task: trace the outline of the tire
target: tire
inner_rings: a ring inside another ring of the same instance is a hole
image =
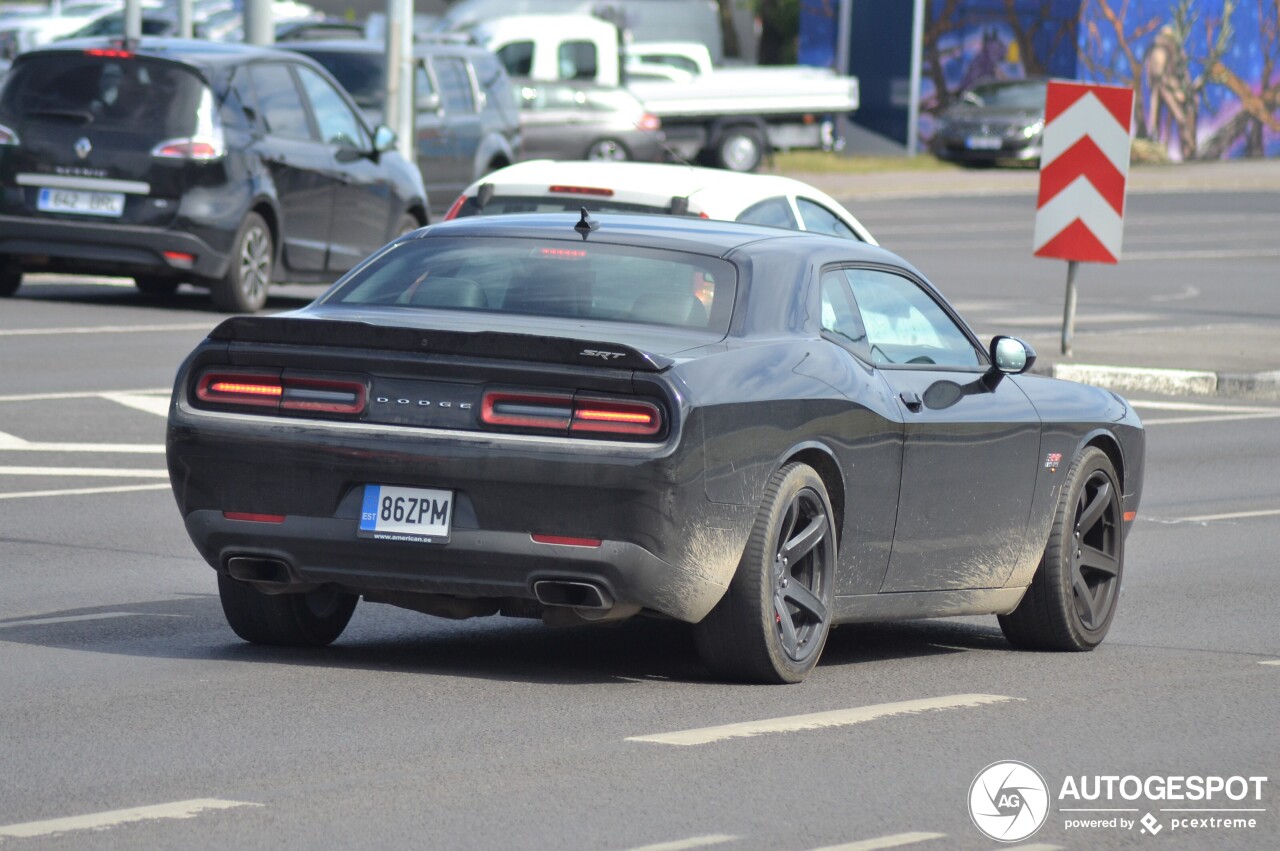
[[[328,587],[305,593],[268,595],[258,591],[247,584],[219,572],[218,577],[219,595],[227,622],[239,637],[250,643],[279,646],[318,647],[328,645],[340,636],[351,618],[359,598],[355,595],[341,592]]]
[[[1116,613],[1123,571],[1123,525],[1118,478],[1107,455],[1095,447],[1087,447],[1073,463],[1057,507],[1043,558],[1023,599],[1011,614],[999,616],[1000,628],[1015,648],[1067,651],[1090,651],[1102,642]]]
[[[392,235],[393,239],[412,232],[423,226],[418,219],[409,213],[405,213],[400,218]]]
[[[22,278],[22,272],[15,268],[0,267],[0,297],[9,297],[14,295],[21,286]]]
[[[179,279],[160,275],[143,275],[134,277],[135,285],[140,292],[146,295],[164,297],[172,295],[181,283]]]
[[[274,263],[274,244],[270,230],[262,217],[256,213],[248,212],[235,238],[226,275],[211,284],[211,297],[216,308],[221,311],[234,313],[255,312],[265,305]]]
[[[611,162],[619,162],[631,159],[628,149],[619,141],[607,138],[593,142],[587,149],[583,158],[588,161]]]
[[[765,154],[765,142],[759,130],[750,126],[734,126],[725,130],[716,142],[715,151],[716,164],[720,167],[735,172],[753,172],[758,168]]]
[[[700,658],[715,674],[729,679],[766,683],[798,683],[815,667],[830,630],[837,549],[832,507],[821,477],[809,466],[793,462],[778,471],[768,485],[745,550],[726,595],[693,631]],[[783,559],[789,543],[793,553]]]

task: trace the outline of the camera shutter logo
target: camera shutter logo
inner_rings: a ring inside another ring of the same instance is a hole
[[[1021,841],[1037,832],[1045,821],[1049,810],[1049,792],[1043,777],[1031,766],[1015,761],[1002,761],[991,764],[979,773],[970,787],[968,804],[971,817],[976,827],[988,837],[996,841],[1009,842]]]

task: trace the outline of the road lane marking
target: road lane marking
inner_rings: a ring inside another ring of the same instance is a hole
[[[79,391],[10,395],[0,396],[0,403],[9,402],[51,401],[102,398],[109,394],[142,395],[170,394],[171,389],[161,388],[153,389],[124,390],[104,392],[100,391]]]
[[[87,621],[91,621],[131,617],[153,617],[186,618],[190,615],[174,614],[154,614],[131,612],[106,612],[71,616],[42,617],[0,622],[0,629],[30,626],[42,626]]]
[[[170,490],[171,484],[159,484],[90,488],[0,493],[0,500],[66,496],[91,495],[149,491]]]
[[[1102,324],[1124,324],[1134,322],[1152,321],[1165,318],[1162,314],[1142,313],[1101,313],[1099,314],[1080,314],[1077,318],[1077,325]],[[1061,324],[1062,320],[1061,316],[1016,316],[1014,317],[995,317],[984,320],[985,325],[1002,327],[1017,326],[1040,325],[1052,326]]]
[[[1172,523],[1183,523],[1206,522],[1276,516],[1280,514],[1280,509],[1270,509],[1216,514],[1192,516],[1168,520],[1163,522]]]
[[[945,833],[907,832],[832,846],[827,846],[814,851],[876,851],[880,849],[896,848],[947,837]]]
[[[688,839],[657,843],[638,847],[630,851],[683,851],[689,849],[705,847],[727,843],[738,840],[738,836],[716,834],[694,837]]]
[[[1274,419],[1280,417],[1280,412],[1264,414],[1212,415],[1147,419],[1143,419],[1143,426],[1171,424],[1197,424],[1238,421]]]
[[[0,475],[27,476],[71,476],[129,478],[168,478],[169,473],[165,470],[152,470],[132,468],[60,467],[42,467],[0,466]]]
[[[163,396],[159,395],[146,395],[126,393],[101,393],[102,398],[133,409],[161,416],[166,418],[169,411],[170,393],[166,391]]]
[[[166,448],[161,444],[122,444],[100,443],[44,443],[32,442],[8,433],[0,432],[0,451],[57,452],[127,453],[142,454],[163,454]]]
[[[1280,414],[1280,408],[1274,407],[1229,405],[1208,403],[1172,401],[1158,401],[1128,400],[1134,408],[1168,411],[1197,412],[1232,413],[1255,413]]]
[[[1272,660],[1262,661],[1258,663],[1262,665],[1273,666],[1280,666],[1280,659],[1276,660]]]
[[[116,326],[109,325],[48,328],[0,329],[0,337],[45,336],[53,336],[73,334],[83,335],[189,331],[198,330],[211,331],[217,323],[200,322],[202,323],[183,323],[144,325]]]
[[[963,694],[859,707],[680,731],[668,733],[629,737],[625,741],[643,742],[682,746],[701,745],[734,738],[751,737],[769,733],[793,732],[851,725],[893,716],[913,714],[929,711],[963,708],[1024,699],[1006,696],[979,694]]]
[[[1012,846],[1001,846],[1004,847],[1013,847],[1020,851],[1061,851],[1063,846],[1041,843]]]
[[[165,819],[188,819],[209,811],[223,810],[246,806],[259,807],[264,805],[250,802],[205,798],[117,810],[77,816],[0,826],[0,838],[30,838],[45,837],[83,830],[100,830],[134,822]]]
[[[1280,249],[1226,249],[1220,250],[1149,251],[1139,252],[1125,251],[1122,258],[1126,261],[1193,260],[1242,259],[1280,257]]]

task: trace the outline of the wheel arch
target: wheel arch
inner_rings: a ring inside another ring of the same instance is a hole
[[[1125,493],[1125,465],[1123,453],[1118,439],[1109,432],[1101,429],[1088,435],[1082,443],[1081,450],[1090,447],[1096,447],[1107,455],[1118,477],[1121,493]]]
[[[278,265],[283,255],[282,250],[282,240],[281,235],[282,231],[280,218],[276,207],[265,198],[258,198],[248,211],[259,215],[265,222],[272,238],[273,258],[273,267]]]
[[[840,465],[831,449],[819,442],[808,442],[793,448],[775,470],[780,469],[791,463],[803,463],[814,469],[822,480],[831,503],[836,527],[836,541],[839,546],[843,534],[846,494],[844,477]]]

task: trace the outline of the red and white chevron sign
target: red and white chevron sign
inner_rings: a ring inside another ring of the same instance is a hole
[[[1129,162],[1134,93],[1131,88],[1052,81],[1048,84],[1038,200],[1034,234],[1034,256],[1084,262],[1119,263],[1121,247],[1126,184]]]

